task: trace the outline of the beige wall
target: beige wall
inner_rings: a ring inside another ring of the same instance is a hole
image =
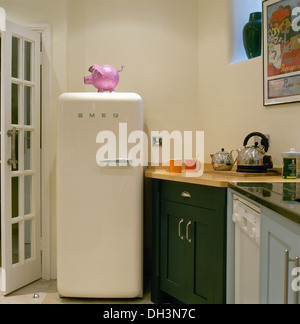
[[[287,151],[293,146],[300,152],[299,122],[300,118],[300,103],[267,107],[263,107],[263,68],[262,57],[231,65],[232,34],[231,29],[232,19],[231,0],[217,0],[213,1],[199,1],[199,67],[200,85],[199,89],[200,103],[200,120],[201,126],[205,132],[205,148],[207,161],[209,161],[209,153],[215,153],[223,147],[229,150],[242,146],[245,136],[254,131],[259,131],[271,135],[270,152],[276,166],[281,166],[281,152]]]
[[[89,75],[88,68],[94,64],[109,64],[119,68],[124,64],[125,68],[120,75],[120,83],[116,90],[122,92],[137,92],[143,97],[145,109],[145,122],[146,130],[194,130],[197,125],[199,111],[198,102],[199,77],[198,72],[198,0],[188,0],[188,4],[181,0],[85,0],[69,0],[69,57],[68,90],[73,91],[95,91],[95,87],[83,85],[83,75]]]

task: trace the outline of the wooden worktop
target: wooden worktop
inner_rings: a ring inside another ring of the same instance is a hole
[[[147,169],[145,173],[145,177],[148,178],[164,180],[187,183],[203,185],[216,187],[227,188],[230,182],[283,182],[300,182],[300,179],[294,180],[286,180],[282,178],[282,175],[270,175],[250,176],[249,174],[246,176],[239,175],[239,173],[233,174],[233,172],[226,174],[226,172],[222,172],[212,171],[210,165],[205,165],[205,170],[203,176],[199,177],[187,177],[184,171],[179,174],[174,173],[170,173],[159,167],[151,167]]]

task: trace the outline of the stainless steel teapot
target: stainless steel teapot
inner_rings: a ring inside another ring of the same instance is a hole
[[[237,149],[238,154],[237,161],[237,172],[248,172],[257,173],[266,172],[265,154],[269,148],[269,141],[265,135],[261,133],[257,132],[253,132],[246,137],[243,144],[245,148]],[[260,146],[258,142],[255,142],[255,145],[251,147],[247,146],[249,139],[255,136],[262,138]]]
[[[212,165],[215,171],[231,171],[236,161],[233,157],[232,154],[234,150],[233,149],[230,153],[226,152],[224,148],[222,148],[222,150],[213,155],[212,156]]]

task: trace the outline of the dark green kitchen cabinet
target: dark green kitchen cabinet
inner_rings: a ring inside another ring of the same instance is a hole
[[[218,188],[159,180],[153,180],[153,238],[152,301],[156,303],[173,302],[192,304],[218,304],[225,303],[225,273],[226,229],[226,196],[227,190],[223,188]]]

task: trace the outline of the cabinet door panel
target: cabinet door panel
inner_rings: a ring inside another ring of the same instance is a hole
[[[290,254],[290,258],[300,257],[300,226],[272,211],[266,208],[262,208],[261,235],[261,275],[260,298],[260,302],[264,304],[284,304],[285,265],[285,251],[288,250]],[[294,303],[295,292],[292,289],[292,283],[295,278],[292,274],[292,271],[295,266],[294,262],[289,262],[288,281],[288,303],[290,304]]]
[[[181,222],[182,235],[184,234],[185,224],[182,222],[185,208],[182,205],[162,200],[161,211],[161,262],[160,260],[161,268],[161,289],[183,302],[185,301],[185,267],[186,263],[185,242],[179,236],[179,223]]]
[[[224,274],[223,251],[224,247],[222,219],[218,221],[216,212],[205,209],[162,200],[161,213],[161,288],[166,292],[181,301],[190,304],[203,304],[222,303],[224,292],[223,282]],[[179,235],[179,223],[183,220],[181,227],[182,240]]]
[[[190,208],[188,217],[192,220],[192,238],[191,243],[189,243],[187,269],[187,287],[188,291],[187,298],[187,303],[213,303],[213,295],[216,291],[214,287],[217,281],[216,279],[216,275],[219,270],[215,268],[216,266],[215,261],[217,257],[216,252],[217,252],[216,245],[220,243],[220,241],[216,241],[215,226],[216,212],[199,208]],[[219,291],[222,291],[221,286]]]

